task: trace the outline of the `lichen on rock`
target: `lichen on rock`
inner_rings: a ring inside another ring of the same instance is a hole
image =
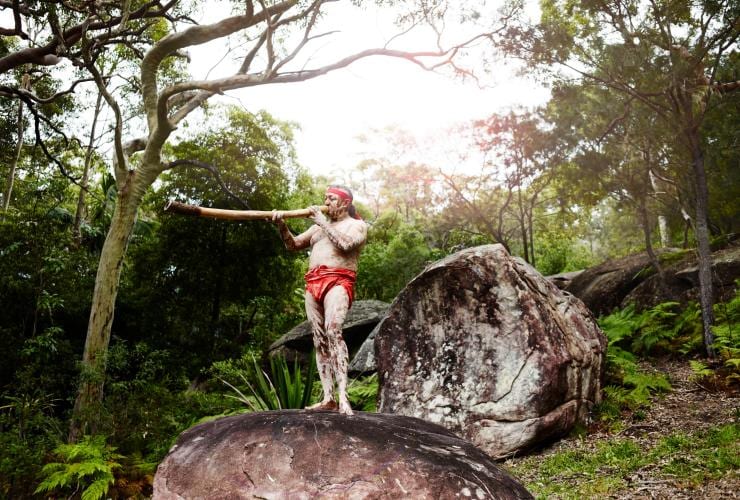
[[[592,406],[599,402],[606,341],[589,310],[576,298],[560,290],[524,261],[511,257],[501,245],[486,245],[458,252],[430,266],[410,282],[394,301],[376,336],[376,359],[380,381],[380,411],[411,416],[441,424],[468,439],[495,457],[501,457],[567,433],[576,423],[585,421]]]

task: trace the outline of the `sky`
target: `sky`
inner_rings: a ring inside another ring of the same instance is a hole
[[[326,176],[333,180],[343,180],[341,173],[354,168],[364,159],[380,157],[387,153],[382,139],[363,143],[357,137],[372,135],[372,131],[394,127],[405,131],[423,144],[450,143],[450,128],[518,106],[532,106],[546,102],[550,92],[541,85],[516,76],[513,66],[501,62],[488,74],[480,74],[483,88],[471,80],[465,81],[427,71],[408,61],[377,56],[357,61],[348,67],[311,80],[298,83],[261,86],[227,92],[225,96],[215,96],[210,100],[242,105],[252,113],[264,109],[280,120],[295,122],[300,128],[296,131],[295,142],[299,162],[312,174]],[[351,5],[348,0],[327,3],[326,16],[316,33],[336,32],[307,46],[297,64],[315,67],[332,62],[364,49],[381,47],[399,31],[394,22],[397,13],[391,9],[377,9],[373,2],[364,2],[361,9]],[[196,79],[232,75],[240,61],[225,56],[228,52],[222,40],[189,48],[192,75]],[[435,38],[430,31],[416,30],[394,40],[391,48],[403,50],[428,50],[434,47]],[[228,2],[202,2],[203,11],[193,17],[202,24],[218,21],[229,16]],[[421,149],[418,160],[444,169],[451,159],[437,148]],[[445,32],[449,42],[470,38],[470,25],[448,25]],[[0,18],[4,25],[9,23],[6,10]],[[106,107],[104,114],[109,120],[111,116]],[[486,0],[487,7],[497,2]]]
[[[380,155],[382,151],[373,151],[371,145],[358,140],[358,136],[391,126],[400,128],[425,141],[446,140],[451,126],[487,116],[494,112],[507,110],[516,105],[531,106],[544,102],[550,93],[540,85],[515,76],[513,67],[500,63],[490,75],[480,75],[487,85],[483,88],[471,80],[466,82],[447,76],[429,72],[405,60],[378,56],[357,61],[348,67],[311,80],[297,83],[261,86],[229,92],[221,101],[241,104],[252,112],[264,108],[277,118],[298,123],[300,128],[296,135],[297,160],[313,174],[334,177],[342,169],[352,169],[363,159]],[[382,47],[399,29],[392,23],[395,13],[366,6],[362,9],[353,8],[348,2],[329,3],[323,31],[341,31],[308,45],[304,53],[311,57],[306,66],[315,67],[367,48]],[[228,75],[234,66],[226,59],[213,69],[215,54],[224,54],[224,46],[209,44],[190,49],[195,77]],[[392,47],[406,50],[429,49],[435,41],[429,32],[417,31],[395,40]],[[448,28],[450,40],[466,39],[469,35],[458,27]],[[447,161],[430,153],[430,157],[422,159],[432,164]],[[223,14],[212,10],[213,19]]]

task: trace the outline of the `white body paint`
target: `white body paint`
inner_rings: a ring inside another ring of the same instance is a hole
[[[328,219],[321,213],[318,207],[311,207],[315,224],[302,234],[294,236],[282,220],[281,212],[276,211],[272,218],[278,225],[282,239],[290,250],[302,250],[310,247],[309,270],[322,266],[346,269],[356,271],[360,252],[366,240],[367,234],[367,227],[365,223],[349,216],[347,210],[351,202],[327,191],[324,204],[329,208]],[[312,326],[313,339],[316,350],[317,366],[323,390],[323,400],[310,408],[321,409],[333,409],[337,407],[334,397],[334,385],[336,384],[339,398],[338,407],[341,413],[351,415],[352,411],[347,396],[347,379],[348,351],[342,335],[342,327],[350,306],[350,299],[344,287],[336,285],[327,292],[321,304],[308,290],[305,295],[305,304],[307,317]]]

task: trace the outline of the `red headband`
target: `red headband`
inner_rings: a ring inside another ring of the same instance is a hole
[[[343,190],[338,188],[331,187],[326,190],[327,194],[328,193],[336,194],[338,196],[343,200],[348,200],[352,202],[353,198],[350,194]]]

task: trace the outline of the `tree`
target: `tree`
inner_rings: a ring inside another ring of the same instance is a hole
[[[274,333],[291,328],[303,308],[292,309],[292,299],[302,263],[297,254],[287,253],[271,224],[260,222],[237,222],[166,215],[159,218],[149,237],[132,239],[135,244],[129,251],[130,271],[125,274],[117,308],[128,313],[117,318],[115,332],[158,332],[155,339],[147,340],[150,345],[172,352],[193,380],[215,360],[239,352],[247,345],[263,348],[275,338]],[[147,196],[142,209],[143,213],[156,213],[170,198],[206,206],[241,209],[246,204],[257,209],[268,210],[273,207],[295,206],[290,198],[296,189],[303,188],[307,180],[293,157],[292,128],[263,112],[253,115],[239,108],[220,109],[209,109],[208,127],[189,139],[167,148],[164,154],[173,158],[185,156],[206,164],[229,164],[230,168],[220,173],[217,179],[206,169],[193,166],[173,169],[161,177],[157,190]]]
[[[209,25],[192,26],[168,33],[142,51],[140,79],[141,107],[147,131],[144,136],[124,140],[124,118],[115,92],[108,88],[109,77],[101,72],[98,60],[100,54],[94,32],[82,30],[79,39],[79,56],[75,59],[92,77],[115,117],[113,170],[118,192],[116,206],[101,254],[94,290],[83,358],[83,369],[79,394],[76,400],[70,438],[74,439],[95,427],[95,407],[102,399],[105,368],[105,355],[109,341],[115,303],[123,260],[141,202],[151,186],[166,171],[189,163],[187,158],[168,162],[162,152],[175,129],[189,114],[215,95],[229,90],[267,84],[297,82],[317,77],[346,66],[364,57],[382,55],[406,59],[429,69],[451,63],[453,57],[463,46],[483,38],[489,38],[501,31],[501,27],[445,49],[439,48],[431,51],[405,52],[388,48],[368,49],[323,66],[310,69],[291,69],[290,65],[308,44],[326,34],[314,34],[327,0],[300,2],[291,0],[278,2],[262,2],[258,9],[251,0],[246,2],[241,13]],[[239,69],[232,76],[196,81],[174,77],[163,85],[163,74],[171,60],[188,47],[205,43],[235,34],[245,35],[249,43]],[[288,36],[295,29],[303,33],[296,42]],[[112,32],[126,32],[130,25],[120,22],[120,29]]]
[[[535,209],[541,202],[540,196],[549,184],[559,164],[559,146],[539,112],[526,111],[492,116],[474,123],[471,128],[473,147],[483,155],[483,164],[477,175],[459,175],[443,174],[444,182],[449,192],[449,216],[465,224],[468,220],[477,231],[502,244],[508,249],[518,240],[524,259],[535,265],[534,232],[534,219]]]
[[[593,85],[566,84],[559,85],[548,108],[549,117],[557,124],[556,133],[567,139],[570,161],[578,168],[574,171],[565,171],[573,201],[592,203],[600,196],[611,196],[622,206],[629,206],[635,213],[643,232],[645,248],[658,274],[663,279],[662,267],[653,248],[653,229],[656,220],[655,213],[679,212],[681,208],[678,197],[671,195],[678,180],[675,176],[675,163],[684,159],[672,143],[673,133],[651,110],[627,97]],[[665,222],[659,226],[662,242],[667,236],[668,226]]]
[[[62,136],[66,144],[68,140],[62,125],[51,120],[47,108],[61,100],[68,100],[78,85],[92,81],[91,75],[74,71],[63,63],[69,63],[78,68],[84,67],[82,56],[85,51],[96,60],[112,47],[126,47],[135,52],[145,32],[151,33],[160,20],[171,23],[188,19],[181,11],[183,2],[171,0],[164,4],[158,1],[129,0],[122,2],[91,2],[54,0],[42,2],[34,1],[9,0],[0,2],[0,10],[12,14],[13,27],[0,27],[3,39],[0,45],[0,98],[19,100],[19,117],[24,106],[34,121],[35,140],[49,159],[57,165],[63,175],[76,182],[56,155],[47,149],[43,129],[47,129],[50,134]],[[65,90],[52,76],[55,69],[64,69],[64,81],[71,81]],[[22,143],[20,138],[17,142],[19,150]]]
[[[544,71],[561,78],[576,77],[642,103],[672,127],[690,156],[695,187],[696,214],[694,228],[698,245],[700,293],[706,351],[713,358],[712,313],[713,298],[708,221],[708,192],[706,175],[703,127],[708,110],[714,105],[721,105],[725,93],[740,87],[737,81],[723,82],[717,80],[718,70],[740,37],[740,5],[732,0],[705,2],[680,1],[666,2],[633,0],[615,3],[591,1],[583,2],[548,0],[542,4],[542,16],[539,24],[513,33],[510,49]],[[556,74],[564,68],[565,74]]]

